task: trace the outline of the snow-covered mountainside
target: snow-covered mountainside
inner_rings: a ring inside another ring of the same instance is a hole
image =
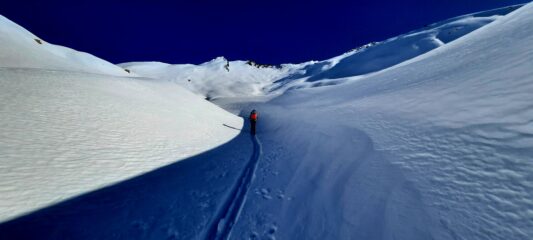
[[[135,78],[118,77],[128,74],[121,68],[87,54],[46,43],[38,44],[29,32],[0,16],[0,222],[8,219],[129,178],[208,150],[234,138],[239,133],[222,125],[226,124],[237,127],[242,126],[242,120],[173,83]]]
[[[259,135],[262,142],[264,155],[250,194],[230,234],[231,239],[274,237],[283,239],[532,239],[533,230],[533,4],[529,4],[474,32],[432,51],[375,74],[364,77],[347,77],[346,84],[320,88],[311,88],[288,92],[266,103],[249,105],[259,110],[262,117]]]
[[[219,57],[209,62],[199,65],[186,64],[178,65],[173,65],[157,62],[136,62],[120,64],[122,67],[142,76],[159,79],[164,79],[178,84],[192,91],[209,99],[221,97],[251,96],[264,94],[264,88],[272,85],[272,79],[280,78],[288,73],[289,69],[281,69],[274,67],[257,67],[252,62],[246,61],[229,61],[222,57]]]
[[[262,66],[251,62],[217,59],[201,65],[172,65],[161,63],[126,63],[119,65],[144,78],[116,77],[55,70],[0,68],[0,206],[2,221],[33,210],[39,211],[0,224],[0,238],[13,239],[103,239],[407,239],[411,240],[442,239],[530,239],[533,233],[533,55],[533,7],[532,3],[453,18],[382,42],[368,45],[329,60],[277,66]],[[249,124],[200,98],[207,97],[229,111],[245,116],[254,108],[259,111],[258,134],[249,138]],[[216,148],[180,162],[104,189],[96,189],[216,146]],[[67,202],[57,203],[71,196],[79,196]],[[98,190],[92,193],[79,195],[90,190]]]
[[[0,67],[5,68],[33,68],[51,70],[57,70],[83,72],[120,76],[132,76],[122,68],[87,53],[81,52],[68,48],[48,43],[44,40],[39,38],[20,26],[0,15]]]
[[[326,86],[342,83],[348,80],[340,78],[359,76],[379,71],[420,55],[451,42],[515,10],[521,6],[510,6],[504,8],[465,15],[430,25],[424,28],[381,42],[371,43],[348,52],[342,55],[323,61],[314,61],[298,64],[284,64],[280,66],[258,66],[247,61],[229,61],[221,57],[200,65],[184,64],[173,65],[156,62],[135,62],[119,64],[124,68],[128,69],[137,74],[147,77],[167,80],[177,83],[194,92],[210,99],[224,97],[256,96],[271,93],[281,93],[289,89]]]

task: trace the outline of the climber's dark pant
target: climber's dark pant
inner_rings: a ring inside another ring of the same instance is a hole
[[[250,122],[251,124],[251,134],[254,135],[255,135],[256,131],[256,121],[251,120]]]

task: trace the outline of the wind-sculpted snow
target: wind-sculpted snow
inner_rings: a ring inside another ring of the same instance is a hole
[[[108,236],[127,239],[138,237],[157,239],[166,238],[191,239],[206,238],[253,239],[530,239],[533,233],[533,64],[533,3],[512,12],[518,6],[457,17],[380,43],[371,44],[329,60],[269,67],[219,58],[201,65],[171,65],[160,63],[128,63],[121,66],[147,78],[124,78],[82,73],[78,65],[69,71],[34,69],[15,65],[0,69],[0,217],[4,220],[41,208],[37,212],[0,225],[7,236],[42,236],[50,238],[63,233],[90,239]],[[253,107],[259,111],[257,139],[261,139],[261,151],[242,135],[221,146],[244,128],[242,120],[182,89],[178,84],[232,111],[245,116]],[[147,172],[217,146],[214,150],[160,170]],[[79,195],[131,177],[136,178],[89,194]],[[75,196],[79,197],[48,208],[43,207]]]
[[[258,133],[262,138],[265,155],[258,172],[262,173],[252,187],[258,190],[257,198],[245,203],[241,217],[232,234],[237,239],[245,237],[272,237],[271,227],[275,227],[275,237],[285,239],[529,239],[533,234],[533,104],[533,27],[533,5],[529,4],[483,28],[437,49],[381,72],[337,86],[288,92],[269,102],[254,106],[263,112],[263,130]]]
[[[237,131],[224,127],[223,123],[240,128],[243,120],[230,114],[174,84],[163,81],[157,82],[150,80],[112,77],[82,73],[71,73],[33,69],[0,69],[0,197],[0,221],[26,213],[152,170],[199,153],[224,143],[237,135]]]

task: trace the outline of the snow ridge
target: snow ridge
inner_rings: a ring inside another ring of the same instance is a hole
[[[127,76],[132,77],[136,75],[130,74],[120,67],[87,53],[78,51],[65,47],[52,44],[47,42],[31,33],[25,29],[1,15],[0,16],[0,67],[4,68],[33,69],[53,70],[60,71],[93,73],[116,76]]]
[[[373,42],[352,50],[344,54],[322,61],[311,61],[298,64],[283,64],[278,67],[259,67],[264,65],[256,64],[252,61],[230,61],[223,57],[219,57],[208,62],[199,65],[187,64],[170,64],[155,62],[134,62],[118,64],[122,67],[142,76],[153,78],[162,79],[176,83],[210,100],[225,97],[232,97],[255,96],[270,94],[281,94],[289,90],[322,87],[343,84],[354,81],[356,77],[362,77],[379,72],[448,44],[506,15],[523,5],[516,5],[457,17],[433,24],[418,30],[379,42]]]

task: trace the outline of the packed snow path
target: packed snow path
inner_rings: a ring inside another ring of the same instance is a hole
[[[533,69],[530,65],[533,61],[533,5],[530,4],[489,25],[438,49],[386,70],[343,85],[289,92],[263,104],[250,104],[261,113],[258,134],[262,140],[264,155],[258,166],[258,174],[251,187],[252,192],[245,203],[239,219],[232,229],[231,239],[488,239],[530,239],[533,234],[533,127]],[[226,100],[227,109],[239,109]]]
[[[428,214],[423,208],[419,194],[405,178],[399,169],[393,166],[382,152],[376,151],[372,139],[363,131],[341,125],[318,125],[304,119],[299,119],[300,112],[266,104],[250,104],[260,110],[261,119],[258,123],[258,136],[262,139],[263,155],[257,165],[257,172],[254,181],[250,183],[250,191],[242,205],[239,216],[231,229],[227,239],[326,239],[384,239],[387,233],[393,232],[402,239],[431,239],[431,230],[423,223],[429,219]],[[401,214],[404,221],[402,225],[397,225],[389,217]],[[241,102],[235,105],[246,104]],[[230,109],[235,107],[225,106]]]
[[[245,169],[233,189],[230,197],[223,206],[224,206],[223,210],[217,217],[210,229],[208,239],[226,239],[236,221],[238,220],[240,212],[245,201],[246,201],[250,186],[255,176],[257,167],[261,154],[261,146],[257,136],[252,135],[251,139],[253,143],[253,153]]]

